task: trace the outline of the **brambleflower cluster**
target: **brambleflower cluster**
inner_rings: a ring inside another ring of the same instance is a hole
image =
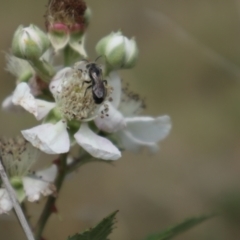
[[[100,40],[96,45],[96,54],[102,56],[105,61],[102,65],[94,61],[90,61],[84,44],[87,28],[90,22],[91,12],[83,0],[70,1],[49,0],[45,17],[46,32],[32,24],[27,27],[19,26],[13,36],[11,52],[6,55],[7,65],[6,69],[16,78],[16,86],[10,95],[6,97],[2,104],[4,110],[15,112],[25,111],[33,115],[38,122],[35,127],[21,130],[22,137],[14,139],[0,139],[0,152],[3,164],[20,203],[26,199],[30,201],[38,201],[40,196],[55,195],[58,190],[53,183],[57,176],[61,179],[63,175],[77,168],[82,156],[90,160],[95,159],[113,161],[121,158],[122,152],[127,150],[136,152],[145,147],[155,153],[159,147],[159,142],[167,136],[171,129],[171,121],[168,115],[154,117],[141,115],[146,107],[144,100],[137,94],[123,86],[121,78],[118,71],[122,69],[132,69],[136,63],[138,56],[138,47],[134,38],[129,39],[119,31],[111,33]],[[31,168],[38,159],[39,152],[62,156],[65,163],[58,168],[58,164],[53,164],[47,169],[32,173]],[[2,183],[0,190],[0,213],[6,213],[13,208],[8,194]],[[69,161],[69,153],[74,145],[79,146],[80,156]],[[59,65],[55,64],[60,55],[64,61]]]
[[[142,99],[128,89],[123,89],[121,79],[117,70],[133,67],[137,61],[138,53],[138,48],[135,40],[126,38],[121,32],[112,33],[99,41],[96,46],[97,53],[105,57],[106,66],[94,63],[95,69],[89,70],[93,63],[84,59],[88,56],[81,39],[85,37],[87,27],[90,20],[90,11],[83,1],[75,1],[72,7],[76,14],[72,13],[69,8],[65,11],[68,1],[63,4],[55,0],[51,0],[48,5],[46,17],[47,34],[34,25],[27,27],[20,26],[13,35],[12,53],[7,56],[7,69],[17,78],[16,87],[12,95],[6,98],[2,105],[4,109],[18,110],[17,105],[32,114],[42,123],[35,127],[21,131],[24,138],[35,147],[48,154],[59,154],[68,152],[73,145],[77,143],[93,157],[108,160],[116,160],[120,158],[122,150],[139,150],[143,145],[154,151],[158,148],[158,142],[167,136],[171,127],[170,118],[166,116],[153,117],[139,116],[145,105]],[[65,63],[60,68],[53,65],[56,52],[64,55],[67,59],[78,56],[78,61],[69,65]],[[99,104],[94,101],[95,91],[106,91],[105,96]],[[114,139],[115,145],[109,139]],[[16,67],[20,70],[15,71]]]

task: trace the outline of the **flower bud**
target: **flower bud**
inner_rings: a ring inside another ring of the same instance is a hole
[[[82,0],[74,0],[76,1],[68,0],[64,0],[60,1],[50,0],[47,7],[47,11],[45,15],[46,19],[46,25],[48,33],[49,38],[54,49],[57,51],[61,50],[69,44],[73,50],[86,57],[83,44],[83,36],[86,29],[88,25],[90,17],[90,11],[87,7],[85,2]]]
[[[69,34],[69,30],[67,26],[65,24],[61,23],[54,23],[48,27],[48,36],[50,41],[52,45],[55,50],[56,51],[57,51],[65,47],[68,43],[70,38]]]
[[[30,60],[39,59],[48,48],[50,44],[48,39],[44,32],[34,25],[31,25],[28,27],[19,26],[14,35],[12,45],[12,51],[15,56],[26,60]]]
[[[99,55],[105,55],[107,63],[112,70],[122,68],[122,69],[127,68],[131,68],[135,65],[138,55],[138,50],[136,42],[134,39],[128,39],[127,37],[123,36],[121,32],[116,32],[118,33],[112,33],[109,35],[101,39],[98,43],[96,47],[96,50]]]

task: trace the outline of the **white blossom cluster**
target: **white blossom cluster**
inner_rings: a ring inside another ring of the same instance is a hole
[[[34,25],[27,27],[20,26],[14,34],[11,54],[7,54],[7,70],[16,77],[16,87],[12,94],[5,99],[2,104],[2,109],[17,112],[25,110],[33,115],[40,122],[35,127],[20,131],[26,140],[25,144],[32,143],[32,149],[38,149],[48,154],[61,154],[69,152],[72,146],[76,144],[94,158],[106,160],[118,160],[121,156],[121,152],[126,150],[137,151],[144,147],[155,152],[159,147],[158,143],[169,134],[171,127],[170,117],[166,115],[154,117],[140,115],[145,107],[144,101],[136,94],[122,86],[122,82],[118,70],[131,68],[135,65],[138,55],[138,48],[135,40],[123,36],[121,32],[112,33],[100,40],[96,46],[97,54],[104,56],[105,64],[101,65],[95,62],[88,61],[87,52],[84,46],[86,28],[89,23],[90,11],[80,4],[75,7],[81,8],[82,15],[77,17],[66,13],[62,16],[63,10],[53,3],[48,9],[47,22],[47,34]],[[47,195],[54,193],[51,183],[55,180],[57,169],[55,164],[44,172],[36,173],[34,177],[42,175],[42,179],[31,177],[28,173],[30,164],[21,165],[23,162],[30,161],[26,153],[17,164],[18,168],[23,168],[24,174],[10,173],[17,159],[7,152],[2,158],[12,178],[17,177],[23,187],[23,193],[19,202],[26,197],[30,201],[39,200],[40,194]],[[0,188],[0,213],[9,211],[12,207],[5,189]],[[64,62],[61,66],[55,64],[56,60],[62,53]],[[37,159],[30,154],[32,161]],[[28,153],[34,150],[24,149]],[[7,160],[11,155],[12,161]]]

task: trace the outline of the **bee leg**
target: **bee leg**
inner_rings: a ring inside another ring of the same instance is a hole
[[[87,87],[85,91],[84,96],[85,98],[87,91],[93,86],[91,85]]]
[[[88,84],[92,82],[91,80],[87,81],[85,81],[87,80],[83,81],[82,86],[83,88],[84,83],[88,83]]]
[[[106,85],[108,85],[107,80],[103,80],[103,83]]]

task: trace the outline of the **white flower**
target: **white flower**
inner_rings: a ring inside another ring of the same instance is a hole
[[[22,137],[18,137],[13,139],[9,139],[3,138],[0,142],[0,153],[2,157],[3,164],[12,185],[15,191],[18,201],[21,202],[26,198],[31,202],[39,200],[41,195],[46,196],[53,194],[56,192],[55,186],[53,184],[57,174],[57,166],[54,164],[44,170],[38,171],[35,173],[29,173],[32,166],[37,160],[40,152]],[[0,213],[6,213],[12,209],[12,204],[8,194],[6,190],[2,187],[0,190]]]
[[[29,202],[35,202],[40,200],[41,195],[46,196],[51,195],[56,193],[56,189],[53,183],[56,177],[57,171],[57,166],[54,164],[48,168],[44,170],[39,171],[34,174],[30,176],[26,176],[22,178],[23,190],[23,196],[22,194],[18,194],[19,190],[18,188],[16,191],[16,195],[19,202],[22,202],[26,197]],[[13,208],[12,202],[8,193],[6,189],[4,188],[0,188],[0,214],[7,213]]]
[[[158,150],[158,142],[164,139],[169,133],[171,129],[171,121],[169,116],[159,116],[154,118],[147,116],[138,116],[138,115],[144,107],[144,103],[139,97],[138,95],[132,93],[125,90],[121,91],[121,80],[119,76],[116,72],[111,72],[110,77],[109,84],[113,86],[114,90],[112,94],[113,100],[110,107],[111,111],[116,114],[109,115],[113,117],[105,117],[101,118],[101,116],[95,119],[96,125],[102,130],[109,133],[114,133],[113,135],[117,140],[119,144],[123,149],[128,150],[137,151],[143,146],[148,147],[152,152]]]
[[[78,121],[91,119],[99,108],[94,102],[91,91],[86,92],[87,85],[82,89],[82,82],[78,79],[75,81],[72,75],[72,71],[69,67],[60,71],[54,78],[50,86],[50,88],[57,102],[56,107],[62,116],[62,118],[56,123],[47,123],[25,130],[21,131],[25,139],[32,143],[32,145],[46,153],[51,154],[58,154],[68,152],[70,148],[70,140],[67,128],[68,128],[66,120],[67,119],[71,120],[77,118]],[[78,131],[74,135],[76,142],[92,156],[106,160],[115,160],[121,157],[121,152],[107,139],[97,135],[89,128],[87,123],[82,122]],[[17,87],[13,96],[17,96],[14,102],[24,107],[28,111],[36,116],[37,119],[43,118],[48,112],[46,108],[47,105],[45,101],[42,101],[42,106],[44,106],[45,111],[40,111],[39,104],[40,100],[34,99],[29,90],[27,90],[27,84]]]

